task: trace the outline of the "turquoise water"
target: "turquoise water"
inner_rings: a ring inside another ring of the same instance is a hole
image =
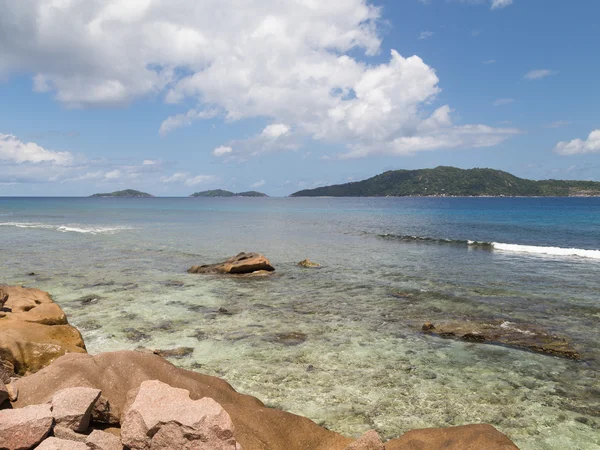
[[[317,198],[254,199],[62,199],[0,198],[0,281],[48,290],[82,332],[90,352],[143,347],[158,349],[190,347],[190,354],[170,361],[180,366],[223,377],[238,390],[259,397],[269,405],[304,415],[336,431],[355,436],[372,427],[389,439],[413,428],[489,422],[511,437],[523,449],[600,449],[600,352],[598,334],[600,312],[600,199],[426,198],[339,199]],[[584,357],[579,362],[502,347],[450,341],[421,334],[422,323],[453,319],[500,320],[538,325],[571,341]],[[268,278],[235,278],[186,274],[191,265],[220,261],[241,251],[257,251],[266,255],[278,271]],[[324,266],[316,270],[298,268],[295,264],[306,257]]]

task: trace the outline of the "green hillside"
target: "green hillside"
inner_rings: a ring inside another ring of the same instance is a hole
[[[127,189],[125,190],[117,191],[110,193],[98,193],[91,196],[92,197],[117,197],[138,198],[147,198],[154,197],[153,195],[143,192],[131,189]]]
[[[209,190],[205,191],[197,192],[191,195],[191,197],[267,197],[267,195],[263,193],[255,191],[251,191],[236,193],[230,191],[219,189],[214,190]]]
[[[352,197],[375,196],[564,196],[600,196],[600,182],[552,180],[535,181],[517,177],[509,173],[497,170],[476,168],[467,170],[451,167],[441,166],[433,169],[403,170],[389,171],[363,181],[323,187],[295,192],[292,197],[313,196],[347,196]]]

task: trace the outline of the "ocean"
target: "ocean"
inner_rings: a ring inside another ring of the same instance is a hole
[[[388,440],[414,428],[490,423],[509,436],[522,450],[600,450],[600,198],[159,198],[141,199],[93,198],[0,198],[0,283],[24,285],[49,291],[82,333],[90,353],[143,347],[164,350],[186,347],[170,361],[179,366],[224,378],[241,392],[256,396],[268,405],[306,416],[330,429],[353,437],[373,428]],[[569,340],[583,357],[576,361],[500,346],[444,339],[421,332],[422,323],[456,320],[501,321],[508,326],[534,325]],[[277,269],[272,276],[258,278],[187,274],[191,265],[219,262],[243,250],[263,253]],[[303,269],[296,264],[306,258],[323,265],[318,269]]]

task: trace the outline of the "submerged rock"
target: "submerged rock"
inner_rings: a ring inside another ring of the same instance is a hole
[[[208,265],[194,266],[188,269],[188,273],[221,274],[246,274],[261,271],[271,272],[275,270],[267,258],[257,253],[246,253],[242,252],[222,263]]]
[[[299,332],[288,332],[284,333],[279,333],[265,337],[267,341],[283,344],[287,346],[293,346],[298,345],[306,341],[308,337],[307,334]]]
[[[170,357],[175,358],[182,358],[188,356],[194,352],[194,348],[190,347],[177,347],[179,348],[168,349],[164,349],[154,350],[154,353],[158,355],[166,358]]]
[[[321,265],[313,262],[308,259],[306,259],[304,260],[299,262],[297,265],[301,267],[308,268],[317,268],[321,267]]]
[[[488,322],[474,322],[470,321],[460,322],[443,322],[435,325],[427,321],[422,328],[423,332],[445,338],[452,338],[470,342],[501,345],[570,359],[579,359],[581,354],[564,338],[549,333],[533,325],[516,323],[500,320],[495,320]]]

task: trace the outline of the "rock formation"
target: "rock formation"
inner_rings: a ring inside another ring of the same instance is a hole
[[[423,325],[422,331],[426,333],[439,336],[443,338],[452,338],[464,341],[500,345],[572,359],[579,359],[580,355],[565,338],[557,336],[530,324],[518,324],[501,320],[486,321],[469,321],[459,322],[455,321],[435,324],[428,322]]]
[[[271,272],[275,270],[267,258],[257,253],[246,253],[242,252],[224,262],[215,264],[208,265],[194,266],[188,269],[188,273],[221,274],[248,274],[263,271]]]
[[[308,268],[317,268],[321,267],[321,265],[313,262],[308,259],[304,259],[304,260],[299,262],[297,265],[301,267]]]

